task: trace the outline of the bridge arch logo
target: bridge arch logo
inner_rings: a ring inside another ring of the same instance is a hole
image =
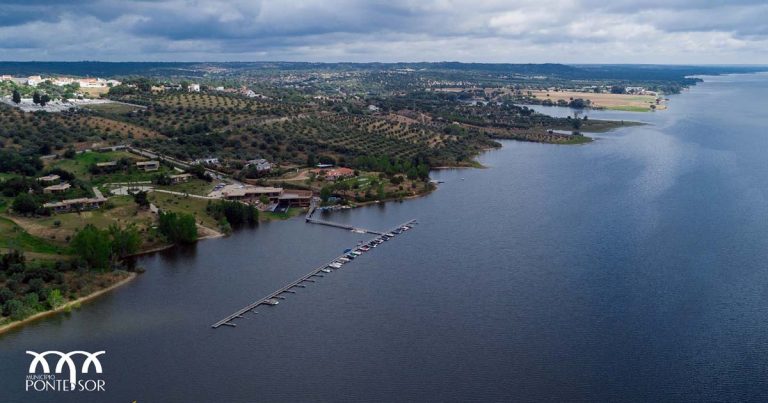
[[[26,391],[103,391],[105,382],[100,379],[77,380],[79,375],[92,373],[103,374],[103,368],[98,357],[106,353],[103,351],[98,351],[94,353],[77,350],[66,353],[52,350],[39,353],[29,350],[25,353],[33,357],[30,364],[26,381]],[[56,374],[62,374],[66,371],[68,375],[68,380],[56,379]],[[75,363],[78,356],[85,356],[80,367]],[[54,357],[55,365],[51,366],[47,357]]]

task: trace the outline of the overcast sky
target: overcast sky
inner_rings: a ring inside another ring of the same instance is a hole
[[[768,64],[768,1],[764,0],[437,0],[261,0],[0,0],[0,60],[200,61],[415,61],[613,63],[657,63]]]

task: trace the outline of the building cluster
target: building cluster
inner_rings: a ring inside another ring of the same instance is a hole
[[[658,96],[658,92],[649,90],[644,87],[625,87],[625,91],[627,94],[642,95],[647,95]]]
[[[103,88],[120,85],[122,82],[115,80],[110,80],[99,78],[82,78],[60,77],[48,77],[44,78],[38,75],[25,77],[14,77],[10,75],[0,75],[0,81],[12,81],[20,85],[28,85],[33,87],[37,87],[41,83],[48,81],[52,84],[58,86],[63,86],[73,84],[78,84],[82,88]]]
[[[159,170],[160,166],[160,162],[156,160],[151,160],[147,161],[139,161],[135,163],[136,167],[146,172],[150,172]],[[103,172],[110,172],[116,170],[118,167],[118,161],[108,161],[106,162],[102,162],[96,163],[96,167]]]
[[[251,203],[261,202],[265,199],[271,204],[285,205],[289,207],[309,207],[313,195],[311,191],[307,190],[303,190],[285,189],[278,187],[243,185],[230,184],[225,186],[211,194],[212,197],[219,197],[223,199]]]
[[[253,98],[266,100],[270,99],[270,98],[262,94],[254,92],[253,90],[249,89],[245,86],[242,86],[238,88],[227,88],[220,86],[215,88],[216,92],[217,91],[228,93],[241,95],[249,98]]]
[[[52,209],[55,212],[60,213],[73,211],[77,211],[97,209],[101,207],[106,203],[107,199],[103,197],[95,197],[91,198],[82,198],[70,199],[54,202],[45,203],[43,207]]]
[[[272,169],[272,164],[265,159],[256,159],[252,160],[246,161],[245,168],[254,168],[257,172],[264,173],[269,173]]]
[[[157,171],[160,167],[160,162],[156,160],[151,160],[147,161],[140,161],[136,162],[136,166],[140,169],[141,169],[147,172],[153,171]]]
[[[149,89],[153,92],[178,91],[182,91],[184,87],[180,84],[162,84],[155,86],[153,86]],[[201,85],[197,83],[187,84],[186,92],[201,92]]]
[[[196,159],[194,162],[195,164],[202,165],[216,166],[220,165],[220,161],[218,158],[214,157],[207,157],[209,158],[204,158]]]
[[[90,198],[79,198],[45,203],[42,207],[49,208],[58,213],[65,212],[86,210],[100,208],[108,200],[99,194],[98,197]],[[58,194],[63,193],[70,189],[71,185],[66,182],[61,182],[59,175],[53,174],[37,178],[37,181],[42,185],[46,185],[42,191],[47,194]]]
[[[50,194],[64,193],[72,187],[69,183],[60,181],[60,175],[51,174],[51,175],[44,176],[37,179],[37,180],[41,185],[45,186],[43,189],[43,193]]]
[[[341,179],[348,178],[354,176],[354,170],[345,167],[341,167],[333,168],[318,164],[319,168],[313,169],[311,172],[317,175],[325,178],[325,180],[331,180],[335,181]]]

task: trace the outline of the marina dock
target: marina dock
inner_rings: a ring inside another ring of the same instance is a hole
[[[296,294],[295,288],[304,288],[308,285],[317,281],[313,278],[320,278],[324,277],[324,270],[330,270],[332,264],[339,262],[339,260],[346,257],[349,253],[345,253],[338,256],[329,262],[313,269],[309,272],[296,280],[287,284],[266,296],[251,303],[242,308],[212,325],[212,328],[217,328],[223,325],[234,327],[237,325],[231,322],[238,318],[242,318],[245,313],[252,312],[257,313],[254,309],[261,305],[274,306],[280,301],[285,299],[286,294]],[[364,231],[365,233],[376,234],[377,236],[363,243],[362,245],[368,245],[387,236],[384,234],[402,234],[402,228],[407,227],[411,227],[416,224],[416,220],[410,220],[401,224],[389,231],[385,232],[380,232],[362,229],[342,224],[319,220],[315,220],[311,218],[311,214],[315,209],[310,207],[310,211],[307,215],[307,222],[324,225],[356,231]],[[362,250],[359,245],[350,250]],[[354,262],[349,262],[346,264],[351,264]],[[367,251],[374,249],[370,248]]]
[[[360,233],[366,233],[376,235],[382,235],[385,233],[381,232],[367,229],[345,224],[311,218],[317,209],[317,199],[312,199],[309,209],[305,217],[305,221],[309,223],[330,226],[357,232]]]

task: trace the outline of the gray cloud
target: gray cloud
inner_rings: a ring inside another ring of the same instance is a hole
[[[506,62],[719,63],[768,63],[768,7],[763,0],[708,1],[688,0],[601,1],[597,0],[372,0],[232,0],[224,2],[213,0],[83,0],[75,1],[13,0],[0,2],[0,53],[5,60],[211,60],[405,61],[444,60]]]

